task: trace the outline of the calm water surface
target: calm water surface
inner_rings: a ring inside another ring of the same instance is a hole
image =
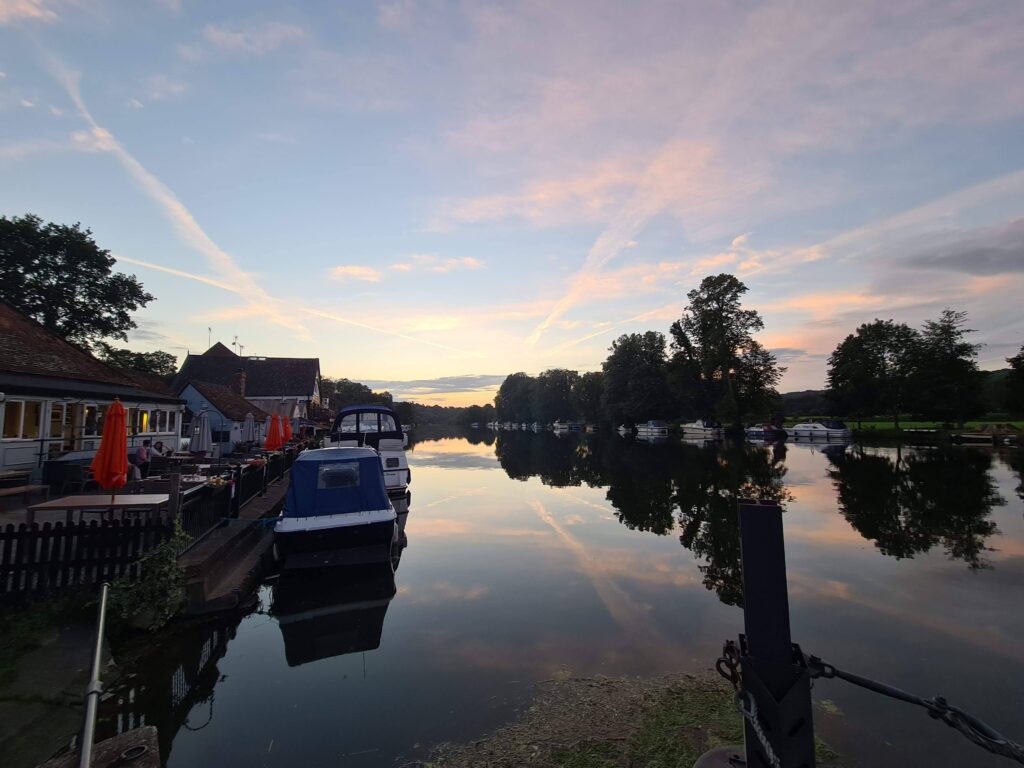
[[[390,766],[421,758],[441,741],[474,739],[515,716],[531,699],[533,683],[559,675],[650,675],[711,668],[724,640],[741,631],[739,547],[735,517],[736,493],[751,493],[783,501],[793,634],[803,648],[840,666],[930,696],[940,692],[1018,740],[1024,737],[1024,459],[1019,451],[877,447],[642,444],[612,436],[480,432],[470,436],[420,436],[410,450],[413,496],[399,568],[319,573],[315,582],[287,576],[267,581],[252,614],[219,620],[165,638],[132,666],[129,681],[104,703],[108,732],[144,722],[158,725],[169,766]],[[989,755],[919,711],[835,681],[818,681],[814,698],[833,702],[842,715],[816,713],[816,729],[854,765],[1002,766],[1009,763]]]

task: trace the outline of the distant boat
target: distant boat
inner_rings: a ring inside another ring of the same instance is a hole
[[[724,437],[724,429],[716,422],[706,419],[700,419],[693,422],[682,424],[681,429],[683,435],[689,437],[701,437],[709,439],[716,439]]]
[[[473,422],[469,425],[471,429],[479,429],[480,426],[478,422]]]
[[[597,433],[597,426],[593,424],[585,424],[585,433]]]
[[[829,440],[848,440],[852,438],[852,431],[840,420],[819,420],[812,422],[803,422],[785,430],[790,437]]]
[[[566,433],[570,431],[570,426],[567,422],[563,422],[557,419],[553,424],[553,431],[556,433]]]
[[[771,441],[781,441],[786,439],[787,435],[786,430],[780,427],[767,423],[763,423],[750,426],[745,429],[745,434],[748,439]]]
[[[668,437],[669,431],[667,424],[663,421],[657,420],[651,420],[645,423],[637,425],[636,432],[638,438],[651,438]]]
[[[632,435],[634,430],[632,426],[627,426],[623,424],[618,427],[617,431],[619,435],[623,436]]]

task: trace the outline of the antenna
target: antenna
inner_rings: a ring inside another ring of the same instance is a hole
[[[211,346],[212,328],[208,327],[208,348]]]
[[[235,335],[232,344],[232,346],[237,348],[238,344],[238,339],[237,335]]]
[[[244,349],[244,345],[240,344],[238,344],[238,353],[241,358]]]

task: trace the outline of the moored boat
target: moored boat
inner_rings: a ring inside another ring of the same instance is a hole
[[[801,422],[785,430],[790,437],[829,440],[848,440],[852,438],[852,431],[843,422],[838,420],[827,419],[810,422]]]
[[[369,447],[379,455],[383,470],[388,494],[393,497],[403,496],[408,493],[408,486],[411,482],[411,475],[405,450],[407,439],[394,412],[390,407],[378,405],[353,405],[340,409],[330,433],[323,441],[323,447]]]
[[[632,426],[628,426],[624,424],[617,427],[617,432],[620,436],[624,436],[631,435],[634,430]]]
[[[552,425],[554,433],[566,433],[570,431],[570,426],[567,422],[563,422],[560,420],[556,420]]]
[[[636,434],[638,438],[653,438],[668,437],[669,431],[667,423],[660,420],[652,420],[636,426]]]
[[[382,562],[390,559],[396,528],[397,515],[389,499],[378,454],[369,447],[333,447],[307,451],[299,455],[292,465],[289,486],[284,506],[274,526],[274,555],[289,567],[321,567],[335,563],[339,552],[344,553],[349,562]]]
[[[770,423],[762,423],[753,425],[745,429],[745,434],[748,439],[768,441],[778,441],[785,440],[787,436],[786,430]]]
[[[724,437],[724,429],[716,422],[706,419],[699,419],[693,422],[681,424],[681,430],[683,435],[689,437],[700,437],[708,439],[716,439]]]

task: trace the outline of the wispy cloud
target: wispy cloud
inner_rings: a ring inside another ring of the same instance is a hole
[[[0,25],[13,23],[21,21],[52,22],[57,20],[58,15],[53,8],[57,3],[46,0],[0,0]]]
[[[379,282],[381,279],[381,273],[372,267],[353,265],[342,265],[333,267],[329,271],[329,276],[335,280],[356,280],[370,282]]]
[[[0,145],[0,159],[9,160],[20,160],[34,155],[47,153],[68,151],[89,153],[106,151],[110,149],[109,143],[104,136],[87,131],[75,131],[65,140],[40,139],[4,145]]]
[[[180,45],[178,51],[182,58],[191,61],[201,60],[209,50],[253,56],[262,56],[286,46],[303,40],[306,36],[306,30],[298,25],[281,22],[268,22],[263,24],[234,27],[210,24],[203,28],[198,42]]]
[[[475,270],[485,267],[484,262],[473,257],[452,257],[446,258],[431,254],[413,254],[406,257],[402,261],[391,264],[390,269],[399,272],[412,272],[421,271],[437,273],[445,273],[460,269]]]
[[[57,59],[50,57],[49,64],[52,74],[64,88],[79,114],[89,126],[93,137],[118,159],[134,181],[162,210],[173,226],[181,239],[205,257],[222,281],[237,286],[240,295],[250,304],[262,306],[265,312],[264,316],[282,326],[305,336],[305,328],[284,305],[263,289],[250,274],[241,269],[231,256],[217,245],[206,233],[188,209],[167,186],[151,173],[108,131],[98,124],[88,109],[81,94],[78,73],[69,71]]]

